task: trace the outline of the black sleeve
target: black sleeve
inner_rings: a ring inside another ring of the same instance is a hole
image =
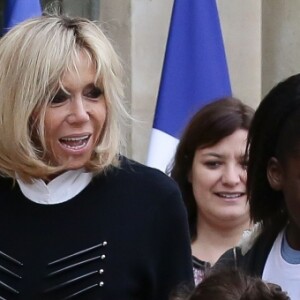
[[[273,244],[274,237],[269,235],[269,236],[265,234],[261,234],[252,246],[246,253],[242,254],[241,248],[237,247],[231,249],[225,252],[219,259],[215,265],[216,268],[227,267],[236,267],[240,269],[248,275],[261,277],[263,273],[264,266],[271,248]]]
[[[238,267],[239,262],[238,261],[238,257],[242,256],[241,255],[240,248],[237,247],[227,250],[224,254],[223,253],[216,263],[213,268],[216,269],[229,267],[227,268],[234,268]]]
[[[174,190],[166,199],[162,200],[160,210],[157,214],[157,218],[155,225],[157,232],[157,252],[156,254],[158,258],[156,261],[157,265],[157,276],[156,280],[157,286],[155,293],[154,299],[160,300],[169,299],[169,294],[182,285],[193,285],[193,280],[192,263],[190,242],[187,217],[186,211],[180,194],[178,190]]]

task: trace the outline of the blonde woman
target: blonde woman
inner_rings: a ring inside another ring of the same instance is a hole
[[[45,15],[22,23],[11,30],[0,40],[0,173],[0,299],[7,299],[122,299],[168,299],[169,292],[179,283],[192,281],[192,273],[187,221],[180,194],[175,184],[164,174],[129,160],[120,154],[121,138],[120,129],[127,115],[123,105],[123,94],[120,62],[110,43],[98,26],[89,20],[50,15]]]

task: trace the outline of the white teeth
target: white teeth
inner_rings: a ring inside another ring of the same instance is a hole
[[[86,144],[77,145],[75,146],[76,145],[71,146],[66,144],[63,146],[69,149],[78,150],[83,148],[83,146],[84,148]]]
[[[218,196],[230,199],[232,198],[236,198],[240,197],[244,195],[243,193],[228,194],[226,193],[227,194],[223,193],[217,193]]]
[[[83,135],[85,136],[71,137],[64,137],[59,140],[62,146],[69,149],[74,150],[79,150],[84,148],[88,143],[90,136],[91,135]]]
[[[59,139],[67,142],[75,142],[84,140],[88,138],[90,136],[88,135],[84,135],[86,136],[78,137],[63,138]]]

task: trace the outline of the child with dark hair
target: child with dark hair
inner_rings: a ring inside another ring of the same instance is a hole
[[[300,74],[290,77],[273,88],[261,102],[255,114],[249,133],[247,146],[248,158],[248,174],[247,189],[250,208],[250,215],[252,222],[257,223],[257,229],[251,234],[249,239],[245,241],[238,247],[230,250],[221,257],[218,264],[235,265],[242,269],[248,274],[258,276],[267,281],[278,284],[289,293],[292,300],[300,300],[300,171]]]
[[[201,283],[191,292],[182,292],[182,295],[175,296],[172,300],[288,300],[290,299],[286,293],[282,291],[279,285],[264,282],[260,277],[252,277],[236,269],[231,268],[227,269],[217,269],[207,272]]]

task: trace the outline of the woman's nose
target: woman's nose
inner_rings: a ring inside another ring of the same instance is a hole
[[[223,184],[231,185],[232,186],[236,185],[241,182],[241,181],[243,174],[241,173],[246,172],[241,168],[237,166],[229,166],[225,168],[222,176],[222,180]]]
[[[79,98],[72,99],[72,100],[70,103],[70,113],[68,117],[68,122],[71,124],[83,123],[88,121],[89,120],[89,116],[88,109],[87,105],[81,97],[77,97]]]

